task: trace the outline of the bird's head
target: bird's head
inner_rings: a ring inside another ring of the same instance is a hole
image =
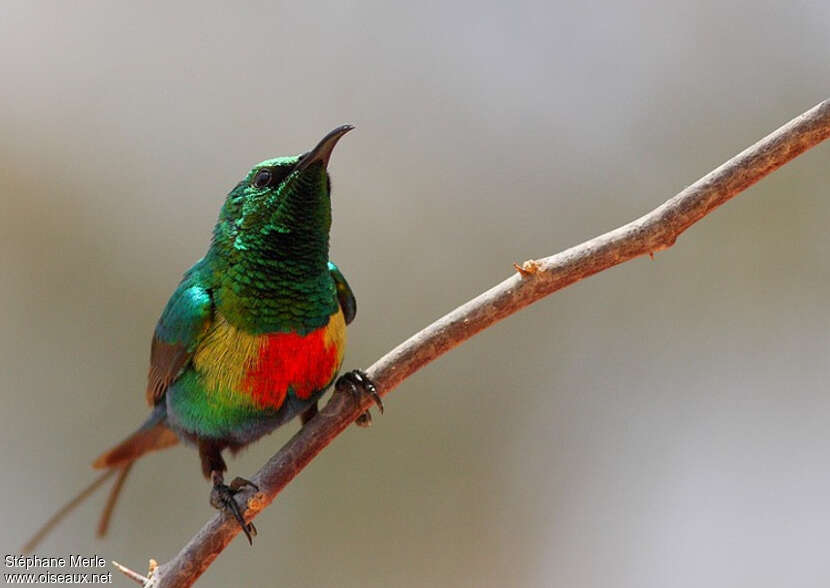
[[[277,258],[287,257],[299,261],[302,257],[328,258],[328,238],[331,222],[330,182],[327,167],[333,148],[341,137],[354,127],[344,124],[330,132],[311,150],[299,155],[269,159],[254,166],[240,183],[229,193],[221,212],[214,234],[214,243],[224,249],[231,248],[237,252],[250,251]]]

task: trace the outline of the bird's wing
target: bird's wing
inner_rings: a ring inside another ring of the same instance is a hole
[[[332,277],[335,282],[338,300],[343,313],[346,324],[351,323],[355,317],[356,313],[356,299],[347,281],[336,265],[332,262],[328,262],[328,267]]]
[[[191,358],[196,348],[213,321],[213,301],[209,290],[200,284],[194,272],[190,271],[185,277],[168,302],[156,326],[151,345],[151,354],[146,397],[150,405],[157,404],[163,397],[170,384],[175,380]]]

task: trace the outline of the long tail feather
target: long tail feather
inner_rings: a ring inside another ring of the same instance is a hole
[[[162,403],[157,405],[149,417],[135,433],[97,458],[92,467],[107,469],[87,487],[65,505],[42,526],[22,548],[23,553],[30,553],[44,537],[67,515],[86,499],[100,486],[113,475],[118,474],[110,493],[98,524],[97,535],[102,537],[107,531],[112,514],[125,481],[136,459],[148,452],[163,449],[177,443],[178,439],[174,432],[166,426],[166,408]]]
[[[118,476],[110,491],[107,502],[101,515],[97,529],[97,536],[102,537],[106,535],[111,517],[118,498],[123,487],[126,478],[135,462],[130,462],[120,469]]]
[[[78,506],[105,482],[119,470],[115,469],[109,469],[97,478],[77,495],[67,503],[48,520],[32,537],[21,549],[22,553],[30,553],[40,542],[61,520]]]

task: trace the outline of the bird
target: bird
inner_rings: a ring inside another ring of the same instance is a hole
[[[329,260],[329,239],[331,223],[331,182],[327,166],[336,143],[354,126],[342,125],[329,132],[308,152],[258,162],[228,194],[222,206],[206,254],[187,270],[164,308],[153,334],[150,347],[150,363],[145,394],[151,414],[134,433],[96,458],[92,466],[106,471],[55,515],[23,548],[29,552],[46,532],[111,476],[117,476],[98,525],[98,535],[105,534],[121,488],[135,461],[147,453],[183,443],[197,448],[203,476],[211,482],[210,505],[229,512],[237,521],[251,544],[256,530],[252,523],[246,523],[233,496],[246,486],[257,486],[240,476],[225,485],[223,451],[235,453],[299,415],[303,425],[317,414],[317,401],[334,383],[358,396],[368,393],[382,413],[383,404],[371,380],[360,370],[349,371],[337,379],[344,358],[347,325],[354,320],[357,308],[354,294],[339,267]],[[356,420],[361,426],[372,424],[368,410]]]

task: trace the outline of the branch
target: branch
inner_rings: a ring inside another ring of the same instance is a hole
[[[825,100],[734,157],[649,213],[623,226],[550,257],[525,262],[514,275],[436,321],[401,344],[373,364],[367,371],[381,395],[386,395],[417,370],[489,326],[546,296],[571,284],[629,260],[669,248],[684,231],[715,209],[802,153],[830,137],[830,100]],[[261,491],[238,495],[247,521],[259,514],[306,465],[372,404],[369,398],[356,403],[349,394],[336,391],[321,412],[288,441],[260,470],[253,479]],[[241,529],[235,520],[218,512],[172,560],[159,566],[151,580],[153,586],[191,586]]]

